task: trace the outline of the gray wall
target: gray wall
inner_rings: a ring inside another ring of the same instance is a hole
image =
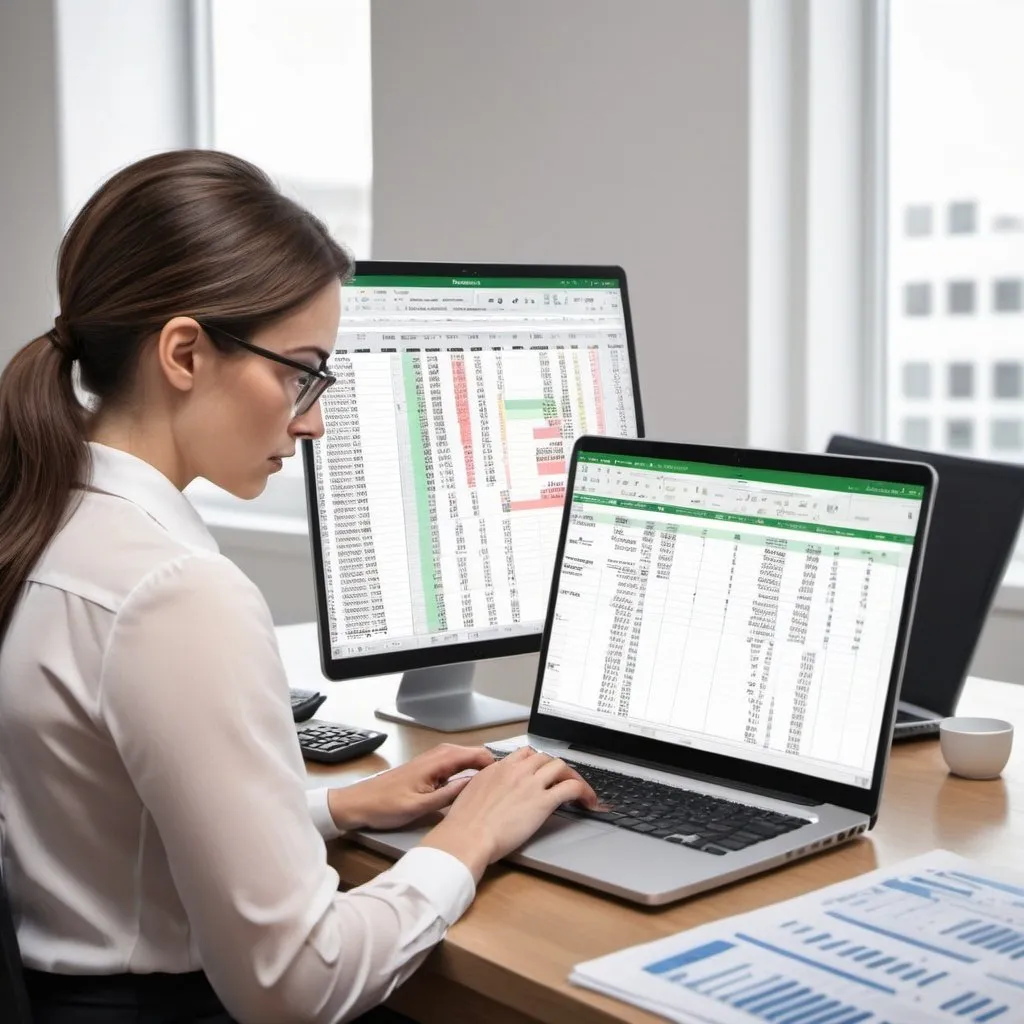
[[[56,311],[55,284],[55,255],[61,232],[61,184],[58,155],[59,123],[55,18],[52,0],[1,0],[0,5],[0,371],[17,349],[50,327]]]
[[[694,440],[743,443],[747,438],[748,82],[749,14],[747,0],[647,0],[635,4],[612,0],[430,0],[374,0],[372,9],[374,174],[373,247],[374,257],[468,261],[622,263],[629,276],[647,432]]]

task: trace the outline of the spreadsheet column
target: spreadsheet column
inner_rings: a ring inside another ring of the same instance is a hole
[[[321,509],[321,517],[331,519],[333,528],[323,532],[335,538],[330,577],[340,628],[335,641],[370,639],[411,623],[400,480],[388,469],[398,458],[398,440],[395,426],[388,356],[361,357],[357,366],[349,355],[336,355],[330,366],[339,383],[322,398],[324,419],[331,425],[324,439],[331,506]]]

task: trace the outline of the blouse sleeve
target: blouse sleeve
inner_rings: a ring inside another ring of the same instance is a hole
[[[289,706],[288,688],[269,611],[258,589],[233,564],[218,555],[192,554],[157,569],[136,587],[119,611],[104,657],[99,707],[131,778],[158,832],[208,977],[230,1013],[243,1022],[275,1024],[283,1020],[342,1021],[378,1003],[406,978],[473,901],[473,876],[459,860],[437,849],[416,848],[371,882],[341,895],[319,831],[330,829],[325,797],[306,794],[305,772]]]

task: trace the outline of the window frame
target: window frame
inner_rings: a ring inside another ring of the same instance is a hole
[[[876,202],[865,211],[884,250],[887,241],[889,215],[887,189],[888,164],[887,139],[889,128],[888,88],[891,53],[888,26],[892,0],[869,0],[868,28],[872,41],[865,52],[866,77],[873,78],[874,86],[865,93],[870,151],[875,159],[868,159],[876,175]],[[887,425],[885,403],[889,362],[886,305],[888,262],[886,253],[875,252],[878,266],[874,270],[879,282],[874,332],[869,342],[874,352],[874,377],[869,373],[867,384],[880,398],[871,417],[864,424],[865,430],[878,437],[895,436],[894,425]],[[959,416],[955,411],[957,404],[974,402],[988,388],[995,394],[995,364],[990,371],[975,365],[972,377],[972,394],[958,397],[952,395],[951,366],[946,368],[946,381],[932,381],[947,392],[943,413],[933,425],[941,436]],[[977,200],[953,200],[936,204],[933,229],[958,234],[976,234],[979,229]],[[1024,611],[1024,529],[993,606],[1000,612]],[[974,279],[972,309],[968,312],[936,309],[934,289],[932,313],[970,321],[979,315],[1019,315],[1020,309],[1003,311],[997,308],[997,292],[1001,279],[988,282]],[[995,430],[992,416],[972,423],[974,432]],[[957,215],[969,210],[970,228],[955,223]],[[951,306],[951,288],[958,281],[945,282],[945,306]],[[1024,287],[1018,277],[1018,302]],[[864,276],[872,276],[873,270],[867,267]],[[871,252],[865,251],[865,259],[871,259]]]

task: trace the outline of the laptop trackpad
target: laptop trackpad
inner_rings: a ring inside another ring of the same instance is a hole
[[[563,816],[555,813],[545,821],[531,839],[518,849],[520,853],[533,856],[544,857],[584,839],[592,841],[608,835],[611,830],[607,826],[575,817]]]
[[[602,880],[624,890],[643,893],[658,893],[671,891],[684,884],[723,873],[724,858],[604,825],[581,821],[568,821],[568,828],[558,828],[539,844],[528,843],[516,853],[525,865],[546,866],[574,878]]]

